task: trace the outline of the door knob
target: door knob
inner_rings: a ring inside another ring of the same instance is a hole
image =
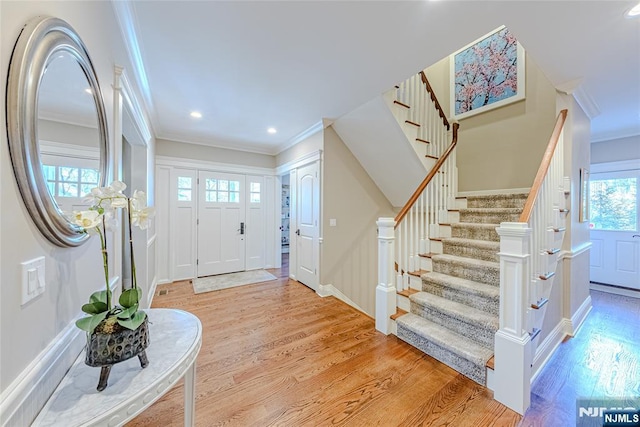
[[[300,236],[300,231],[298,228],[296,231],[296,235]]]
[[[240,223],[240,228],[239,230],[241,235],[244,235],[245,231],[245,223],[243,222]]]

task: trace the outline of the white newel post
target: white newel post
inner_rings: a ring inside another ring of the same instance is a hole
[[[378,232],[378,284],[376,288],[376,304],[375,319],[376,329],[386,335],[391,334],[391,321],[390,316],[396,313],[396,287],[394,281],[394,250],[395,222],[393,218],[380,218],[377,222]]]
[[[496,230],[500,237],[500,327],[495,336],[495,350],[494,395],[495,399],[522,415],[530,405],[531,356],[531,340],[527,328],[526,320],[528,309],[528,288],[530,284],[531,272],[530,240],[532,230],[527,223],[513,223],[503,222]]]

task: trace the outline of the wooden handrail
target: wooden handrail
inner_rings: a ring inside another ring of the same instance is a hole
[[[427,175],[395,218],[396,228],[400,222],[406,215],[418,199],[426,187],[437,173],[453,150],[457,144],[458,130],[459,124],[454,122],[453,129],[452,142],[443,155],[438,160]]]
[[[532,213],[534,205],[541,188],[542,184],[547,173],[554,153],[567,116],[568,110],[566,109],[562,109],[559,114],[554,129],[540,165],[529,194],[524,206],[523,211],[519,219],[519,222],[528,223]]]
[[[431,86],[423,70],[420,74],[423,83],[424,83],[432,101],[435,105],[439,113],[439,115],[442,119],[444,124],[449,131],[450,125],[442,108],[436,96],[435,92]]]

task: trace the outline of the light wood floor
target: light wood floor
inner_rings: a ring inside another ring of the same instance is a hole
[[[593,309],[574,338],[566,339],[554,354],[539,377],[532,386],[531,406],[522,422],[522,426],[533,427],[543,426],[560,427],[576,425],[576,398],[618,398],[623,397],[640,399],[640,299],[622,296],[591,290]]]
[[[640,392],[640,353],[640,300],[592,292],[594,308],[578,335],[562,344],[534,385],[532,391],[532,406],[524,418],[493,400],[491,392],[394,337],[375,332],[374,320],[333,298],[320,298],[309,288],[288,279],[285,263],[282,270],[271,270],[279,279],[275,281],[195,295],[189,281],[159,286],[158,291],[170,291],[154,298],[154,307],[178,308],[194,313],[203,323],[203,345],[197,360],[196,409],[196,426],[474,426],[510,426],[561,427],[575,425],[575,398],[579,396]],[[127,426],[181,426],[183,422],[183,389],[181,382],[160,400],[131,422]]]
[[[386,336],[376,331],[372,319],[332,297],[321,298],[304,285],[287,279],[283,272],[270,270],[275,274],[285,276],[275,281],[195,295],[189,281],[160,286],[158,291],[169,290],[168,294],[154,297],[153,306],[177,308],[189,311],[199,317],[203,325],[203,346],[197,359],[196,426],[427,426],[512,426],[518,423],[520,416],[492,399],[491,392],[393,336]],[[183,388],[182,381],[161,399],[132,421],[127,426],[181,426],[183,422]]]

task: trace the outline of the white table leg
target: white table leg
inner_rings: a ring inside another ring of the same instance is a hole
[[[186,371],[184,379],[184,416],[185,414],[184,423],[185,427],[191,427],[195,426],[195,384],[196,364],[194,359],[193,363]]]

